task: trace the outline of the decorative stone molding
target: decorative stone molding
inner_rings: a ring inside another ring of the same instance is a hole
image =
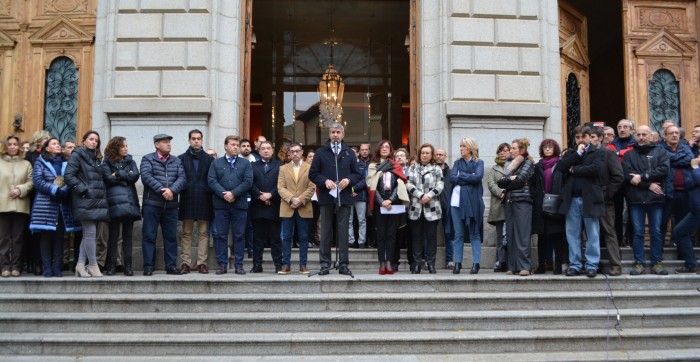
[[[0,17],[9,17],[11,14],[12,10],[13,0],[0,0]]]
[[[688,28],[686,10],[683,8],[681,9],[653,7],[637,7],[638,25],[638,30],[655,30],[661,28],[672,29],[677,31],[679,30],[686,32]]]
[[[0,30],[0,51],[1,51],[14,48],[16,42],[8,35],[1,29]]]

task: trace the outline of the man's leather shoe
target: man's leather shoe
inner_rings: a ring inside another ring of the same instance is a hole
[[[180,270],[180,274],[189,274],[190,272],[190,266],[185,263],[183,263]]]
[[[329,270],[326,268],[318,272],[318,275],[329,275]]]
[[[262,265],[254,265],[250,271],[250,273],[262,273],[263,271]]]
[[[281,270],[282,266],[283,265],[275,264],[275,273],[277,273]]]
[[[435,267],[434,264],[428,264],[428,270],[430,274],[436,274],[437,272]]]
[[[597,271],[594,269],[588,269],[586,273],[586,276],[589,278],[595,278],[597,275]]]
[[[145,269],[143,272],[143,275],[146,276],[151,276],[153,275],[153,271],[149,269]]]
[[[285,264],[277,274],[284,275],[289,274],[291,273],[290,268],[290,267],[286,265]]]
[[[347,266],[340,266],[339,270],[339,274],[346,275],[352,275],[352,273]]]
[[[566,272],[565,276],[577,276],[579,275],[579,271],[572,268],[569,268]]]
[[[612,266],[609,271],[608,275],[613,276],[620,276],[622,273],[621,268],[618,266]]]
[[[310,273],[307,267],[305,266],[307,265],[302,265],[300,268],[300,273],[303,274],[308,274]]]
[[[227,267],[224,265],[219,265],[215,274],[218,275],[226,274],[227,272]]]
[[[169,275],[181,275],[182,273],[176,268],[168,268],[170,269],[166,269],[166,274]]]
[[[242,266],[240,267],[236,267],[235,270],[235,274],[243,275],[247,274],[246,273]]]
[[[198,267],[198,272],[201,274],[208,274],[209,272],[207,266],[204,264],[200,264]]]

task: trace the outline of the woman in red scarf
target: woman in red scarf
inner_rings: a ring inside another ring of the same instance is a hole
[[[367,182],[369,189],[370,212],[376,216],[377,242],[377,248],[379,264],[379,274],[395,274],[390,263],[394,258],[395,243],[399,220],[399,214],[391,213],[393,207],[402,204],[402,200],[407,200],[407,194],[405,184],[407,179],[401,168],[391,157],[393,153],[393,148],[390,142],[386,140],[381,140],[376,148],[368,169]]]

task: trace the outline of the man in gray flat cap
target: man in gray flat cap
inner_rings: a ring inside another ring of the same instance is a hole
[[[143,197],[142,246],[143,251],[144,267],[143,275],[152,276],[155,263],[155,251],[158,226],[160,225],[163,237],[165,268],[167,274],[180,275],[180,270],[176,268],[177,252],[178,195],[186,185],[186,176],[183,164],[179,158],[171,155],[171,142],[172,136],[165,134],[159,134],[153,137],[155,152],[145,155],[141,162],[141,177],[144,188]]]

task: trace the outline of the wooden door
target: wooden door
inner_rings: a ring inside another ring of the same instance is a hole
[[[565,1],[559,1],[559,33],[561,76],[562,113],[562,147],[566,147],[573,138],[573,129],[582,123],[590,121],[589,71],[587,21],[585,16]]]

